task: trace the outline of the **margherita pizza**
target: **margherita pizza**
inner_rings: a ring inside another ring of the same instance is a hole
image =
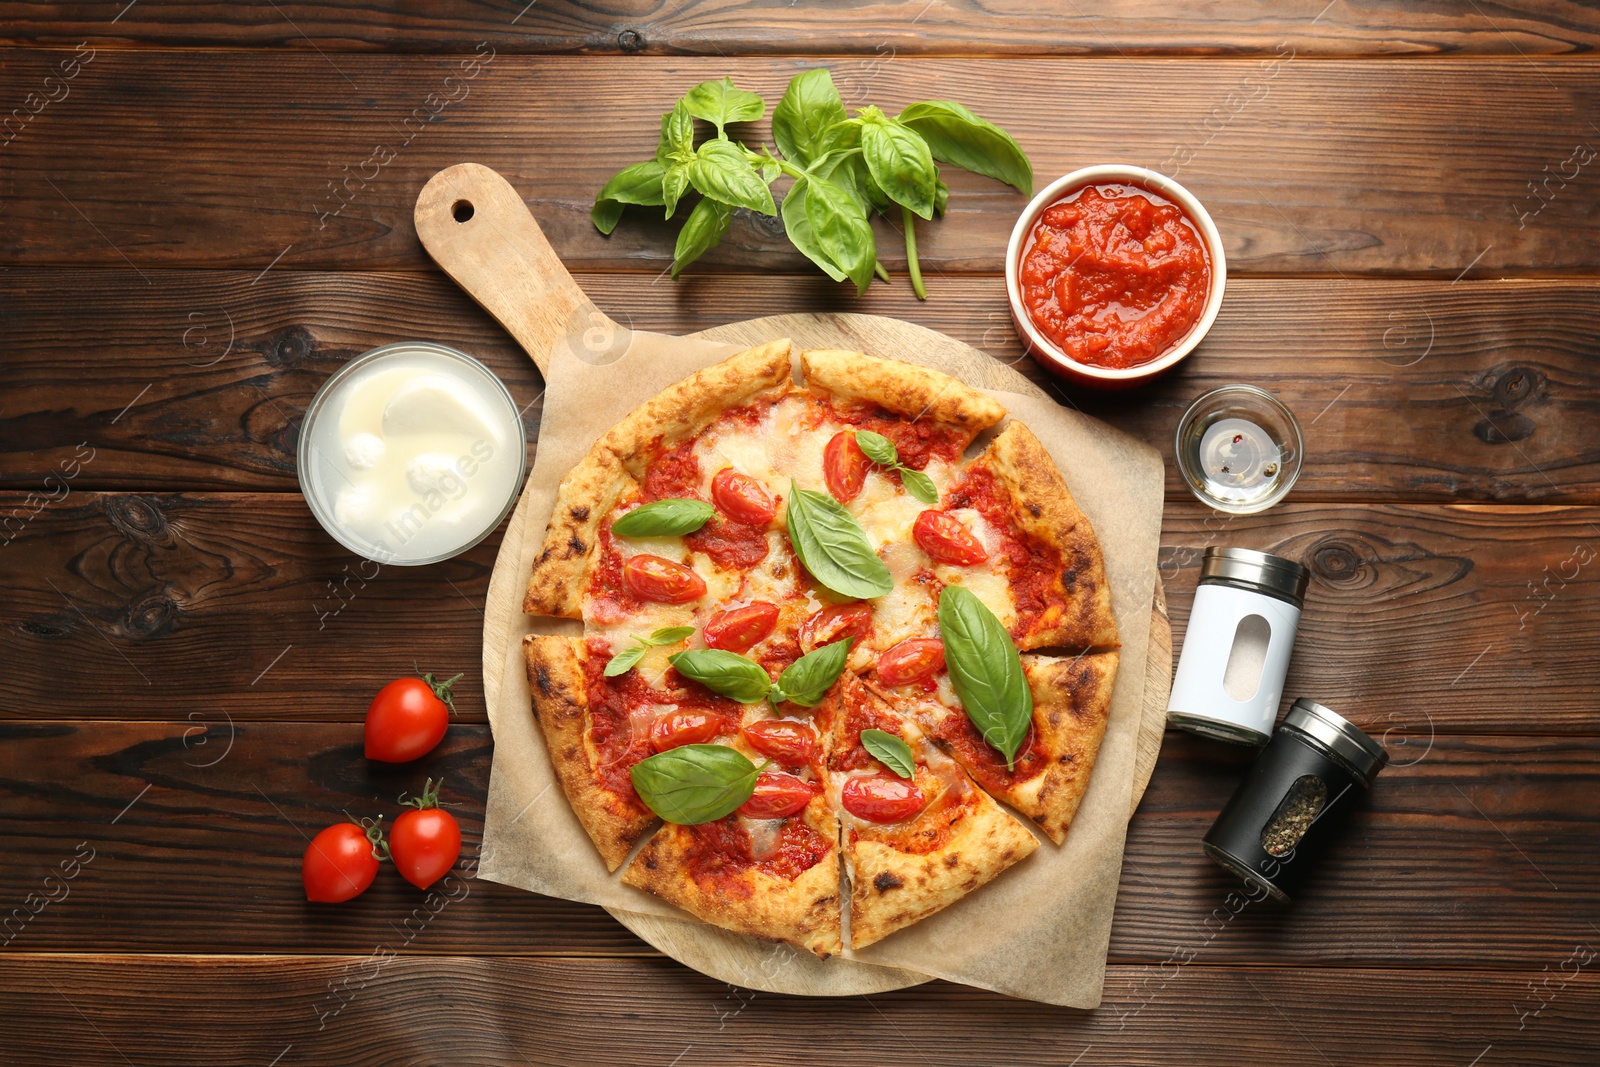
[[[999,403],[947,376],[918,367],[830,349],[800,353],[797,384],[787,340],[742,352],[665,390],[606,433],[561,484],[553,518],[527,587],[526,612],[583,621],[583,637],[529,636],[524,643],[534,708],[562,788],[608,866],[625,880],[725,929],[793,944],[823,956],[872,943],[951,904],[1031,853],[1040,842],[1006,805],[1062,844],[1086,788],[1107,720],[1119,645],[1098,541],[1039,441],[1013,420],[970,459],[975,441],[1006,418]]]

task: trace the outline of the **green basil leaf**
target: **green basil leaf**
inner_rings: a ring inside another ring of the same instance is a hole
[[[899,466],[900,462],[896,446],[886,437],[873,431],[861,430],[855,434],[857,444],[865,455],[873,462],[886,467],[894,468]]]
[[[649,160],[625,168],[610,179],[597,195],[591,217],[598,229],[608,234],[612,231],[621,215],[622,204],[657,206],[664,202],[662,182],[664,168],[658,160]]]
[[[1008,769],[1014,769],[1016,753],[1027,737],[1032,722],[1033,700],[1016,647],[1008,631],[975,594],[959,586],[947,586],[941,591],[938,618],[951,680],[968,716],[985,740],[1006,757]]]
[[[860,740],[865,749],[898,776],[905,779],[913,778],[915,771],[915,762],[912,750],[907,742],[898,736],[879,729],[871,728],[861,731]]]
[[[864,209],[851,193],[839,184],[815,175],[808,175],[805,207],[810,228],[822,253],[854,282],[859,294],[865,292],[871,281],[876,260],[875,243],[871,226]]]
[[[635,790],[647,806],[666,821],[682,825],[696,825],[714,821],[729,815],[751,797],[759,770],[749,759],[729,746],[712,744],[684,745],[649,757],[631,767],[630,775]]]
[[[912,104],[900,113],[899,121],[922,136],[935,158],[975,173],[1005,182],[1025,195],[1032,194],[1033,177],[1031,163],[1017,142],[1001,128],[979,117],[960,104],[944,101],[929,101]]]
[[[603,673],[606,678],[615,677],[625,673],[637,665],[651,646],[643,643],[637,643],[614,655],[605,666]]]
[[[690,626],[678,626],[656,629],[645,641],[649,646],[662,646],[679,642],[693,635],[695,629]]]
[[[690,166],[680,163],[675,163],[664,170],[662,181],[662,203],[665,208],[665,218],[669,219],[673,217],[680,199],[687,190],[690,180]]]
[[[773,137],[784,156],[804,168],[828,150],[825,134],[831,127],[846,120],[846,108],[827,67],[818,67],[797,75],[791,80],[783,97],[773,111],[772,122]]]
[[[791,480],[791,494],[786,507],[786,526],[792,545],[802,565],[821,584],[839,595],[856,599],[868,599],[885,595],[893,590],[894,582],[886,566],[874,551],[864,530],[851,514],[829,494],[801,489]]]
[[[622,216],[624,208],[623,204],[614,200],[598,198],[591,210],[591,219],[597,230],[608,235],[613,232]]]
[[[874,181],[891,200],[906,207],[924,219],[933,218],[936,193],[937,173],[928,144],[918,133],[891,119],[882,118],[864,123],[861,133],[861,144],[868,169]]]
[[[742,703],[755,703],[765,699],[772,686],[772,680],[763,667],[746,657],[728,651],[716,649],[695,649],[677,653],[668,658],[670,663],[684,676],[700,683],[716,693]]]
[[[673,498],[656,501],[631,510],[616,520],[611,528],[614,535],[632,538],[685,535],[699,529],[714,515],[715,509],[708,503],[696,500]]]
[[[674,163],[686,163],[694,158],[694,133],[693,118],[687,109],[683,100],[679,100],[672,110],[662,116],[661,133],[656,153],[657,160],[665,166]]]
[[[749,162],[743,149],[727,141],[711,140],[701,145],[688,171],[689,182],[704,196],[733,207],[744,207],[768,215],[776,215],[777,211],[770,189]]]
[[[766,111],[764,100],[757,94],[736,88],[727,76],[718,81],[703,81],[688,92],[682,101],[691,115],[714,124],[717,128],[719,136],[723,135],[725,126],[733,122],[752,121],[760,118]]]
[[[721,241],[731,224],[733,208],[709,198],[701,200],[690,214],[678,236],[675,248],[674,260],[671,266],[671,275],[675,280],[683,269]]]
[[[814,650],[801,657],[782,672],[772,694],[775,703],[784,700],[806,707],[815,707],[844,670],[854,638],[845,638]]]
[[[791,243],[835,282],[844,281],[847,276],[823,253],[810,224],[805,207],[807,178],[801,178],[790,188],[781,205],[781,214],[787,235]]]
[[[937,487],[930,477],[923,472],[901,466],[897,468],[900,474],[902,484],[910,496],[925,504],[937,505],[939,498]]]
[[[934,206],[936,216],[943,217],[946,212],[950,193],[949,187],[940,178],[936,183],[936,189]]]

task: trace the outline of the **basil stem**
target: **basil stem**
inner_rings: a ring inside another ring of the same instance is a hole
[[[631,538],[684,535],[698,530],[715,514],[714,508],[708,503],[692,499],[668,498],[643,505],[624,514],[613,523],[611,529],[613,534]]]
[[[905,243],[908,262],[908,271],[915,294],[919,300],[927,300],[927,294],[922,277],[916,244],[914,216],[910,208],[902,206]]]
[[[938,617],[951,681],[968,716],[985,741],[1000,751],[1006,758],[1008,769],[1015,769],[1015,755],[1027,737],[1033,718],[1033,701],[1014,641],[999,620],[977,596],[961,586],[948,586],[941,590]]]
[[[666,821],[682,825],[696,825],[714,821],[732,813],[751,797],[759,770],[748,758],[731,747],[713,744],[695,744],[678,747],[649,757],[631,767],[630,775],[635,791],[648,807]]]
[[[860,740],[864,748],[900,778],[911,779],[915,772],[914,755],[909,745],[903,738],[879,729],[870,728],[860,732]]]
[[[842,596],[863,600],[886,595],[894,589],[894,582],[886,566],[873,549],[863,529],[851,514],[830,495],[800,488],[791,480],[791,493],[786,509],[786,524],[791,543],[802,565],[821,585]]]

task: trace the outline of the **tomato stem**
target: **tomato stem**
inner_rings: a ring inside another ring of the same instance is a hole
[[[382,814],[375,818],[367,817],[356,819],[345,810],[347,819],[359,826],[363,831],[372,848],[372,858],[382,861],[390,858],[389,846],[383,836],[381,826]]]
[[[464,671],[442,682],[437,681],[435,675],[431,673],[424,673],[414,661],[414,669],[419,677],[428,684],[436,696],[446,704],[452,714],[456,712],[452,689],[454,683],[464,676]]]
[[[438,796],[443,780],[442,775],[436,782],[431,778],[426,780],[424,789],[421,795],[408,800],[405,793],[400,794],[398,801],[401,805],[414,806],[419,810],[442,807],[439,802]]]

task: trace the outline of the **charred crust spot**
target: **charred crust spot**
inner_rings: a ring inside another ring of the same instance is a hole
[[[1015,854],[1015,848],[1007,848],[1003,853],[1001,857],[1003,861],[1008,861],[1012,860]]]
[[[904,884],[900,878],[890,872],[883,872],[875,876],[873,880],[874,888],[881,893],[900,887]]]
[[[574,521],[581,523],[586,522],[590,515],[590,510],[588,506],[578,506],[570,509],[570,514]]]
[[[944,857],[943,863],[950,869],[955,869],[960,861],[959,853],[950,853]]]
[[[1033,518],[1038,518],[1042,516],[1042,509],[1037,503],[1029,503],[1028,509]]]
[[[586,545],[582,539],[576,536],[572,536],[568,542],[568,547],[571,555],[582,554],[586,549]]]
[[[543,695],[547,697],[551,696],[553,692],[553,687],[548,667],[541,665],[535,668],[535,683]]]

